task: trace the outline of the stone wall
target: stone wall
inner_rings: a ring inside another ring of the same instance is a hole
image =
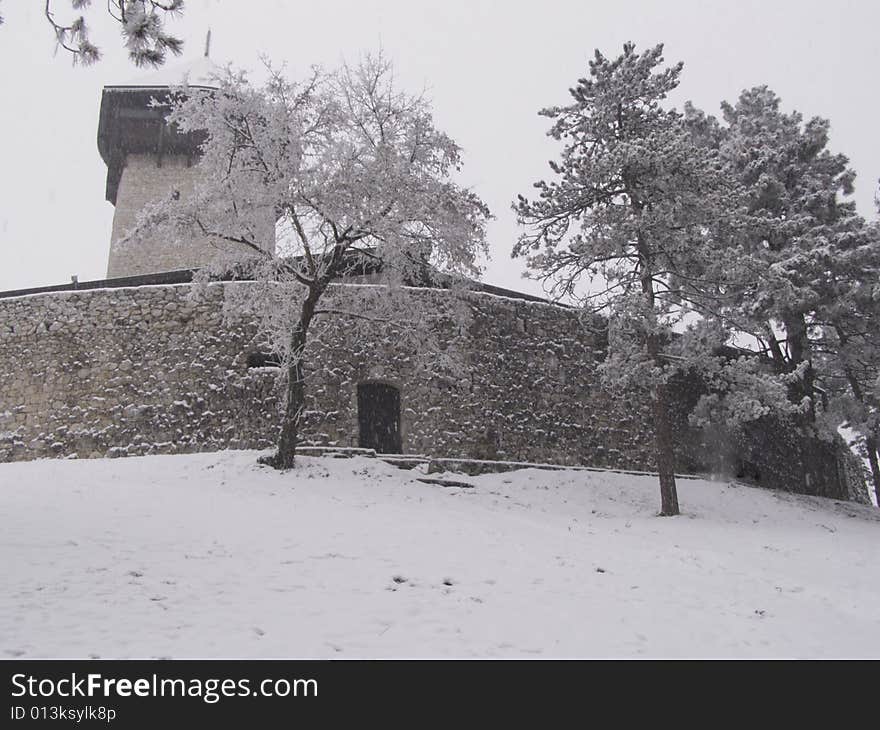
[[[247,354],[264,349],[249,318],[232,310],[247,283],[210,285],[202,291],[183,285],[56,293],[0,300],[0,341],[3,350],[0,396],[0,457],[7,459],[52,455],[101,456],[271,445],[277,430],[279,399],[276,368],[248,369]],[[400,387],[404,452],[434,455],[640,467],[650,466],[650,448],[642,425],[625,412],[629,406],[588,383],[596,362],[595,346],[573,313],[556,307],[473,293],[466,303],[472,315],[464,328],[450,323],[436,339],[449,360],[428,368],[393,325],[368,326],[354,342],[348,335],[349,323],[342,317],[331,320],[310,347],[307,359],[309,399],[304,437],[311,443],[357,446],[357,387],[358,382],[382,380]],[[437,313],[450,303],[445,291],[411,290],[417,306]],[[336,299],[345,297],[345,287],[337,287]]]
[[[93,457],[272,446],[277,433],[280,396],[277,368],[248,368],[248,353],[266,350],[252,320],[237,303],[247,299],[249,283],[216,283],[203,288],[181,285],[62,292],[0,299],[0,461],[63,456]],[[450,457],[578,464],[648,470],[653,466],[650,428],[638,398],[613,397],[599,385],[595,368],[604,352],[573,310],[473,292],[453,305],[453,295],[443,290],[411,289],[402,294],[415,309],[439,315],[432,325],[435,348],[423,356],[394,324],[365,324],[355,337],[346,317],[325,318],[319,336],[310,344],[306,359],[308,399],[304,437],[309,444],[358,446],[357,384],[370,381],[387,382],[400,388],[403,453]],[[361,287],[335,286],[331,306],[340,309]],[[700,469],[700,458],[688,450],[682,469]],[[465,316],[453,316],[452,306],[465,306]]]

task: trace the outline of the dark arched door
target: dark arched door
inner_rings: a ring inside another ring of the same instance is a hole
[[[359,441],[360,447],[373,449],[379,453],[402,453],[400,422],[400,394],[398,389],[393,386],[381,383],[363,383],[358,385],[357,393],[358,399]]]

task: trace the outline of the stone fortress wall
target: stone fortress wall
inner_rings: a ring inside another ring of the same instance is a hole
[[[282,398],[278,367],[251,367],[266,362],[253,317],[242,305],[255,283],[158,284],[166,272],[202,266],[216,259],[220,243],[200,237],[178,243],[158,234],[120,245],[145,205],[173,196],[189,197],[198,181],[198,140],[169,129],[151,100],[168,92],[168,79],[161,78],[140,86],[104,87],[97,144],[108,169],[107,198],[115,205],[108,278],[148,276],[149,284],[134,279],[100,282],[112,288],[0,294],[0,462],[48,457],[96,457],[271,447],[276,442]],[[307,400],[303,433],[305,443],[348,447],[360,444],[359,384],[381,383],[398,389],[401,452],[439,457],[552,463],[651,471],[654,465],[650,422],[643,394],[611,394],[600,383],[596,369],[605,352],[603,343],[581,321],[577,310],[484,292],[469,292],[462,300],[442,289],[407,289],[398,307],[435,314],[429,326],[436,346],[425,356],[394,323],[376,323],[353,330],[350,318],[328,318],[307,351]],[[786,490],[865,501],[867,494],[858,464],[843,445],[804,439],[789,425],[767,422],[740,429],[693,430],[685,415],[699,393],[698,384],[681,382],[677,394],[678,470],[685,472],[722,472]],[[258,240],[274,248],[275,211],[250,211]],[[208,85],[209,59],[201,59],[178,78]],[[330,294],[341,310],[359,293],[356,284],[334,285]]]
[[[202,288],[187,284],[56,292],[0,299],[0,461],[53,457],[95,457],[271,447],[276,439],[281,396],[277,368],[248,366],[248,355],[265,350],[252,319],[237,305],[250,282],[215,283]],[[346,318],[330,318],[320,336],[308,346],[305,442],[318,445],[358,446],[358,383],[379,381],[397,386],[401,393],[402,452],[440,457],[507,460],[650,470],[654,465],[648,416],[638,396],[613,396],[600,385],[595,370],[605,351],[573,309],[475,292],[464,295],[469,317],[452,317],[453,294],[445,290],[411,289],[404,294],[424,310],[451,314],[433,325],[437,345],[446,356],[427,368],[393,324],[370,324],[354,338]],[[680,466],[681,471],[742,470],[744,464],[757,479],[789,490],[863,500],[858,474],[838,447],[818,447],[777,426],[738,436],[696,433],[680,420]],[[353,285],[336,285],[331,294],[341,308],[354,291]]]

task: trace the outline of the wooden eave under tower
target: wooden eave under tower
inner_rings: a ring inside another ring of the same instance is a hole
[[[182,133],[164,120],[170,107],[172,90],[166,86],[143,87],[139,86],[106,86],[103,91],[99,119],[97,140],[99,152],[107,167],[105,199],[116,205],[117,192],[126,156],[133,153],[155,154],[160,167],[164,154],[179,154],[195,159],[204,136],[196,133]],[[202,87],[189,87],[207,89],[212,87]]]

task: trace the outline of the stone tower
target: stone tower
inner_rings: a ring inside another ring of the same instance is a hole
[[[135,225],[139,213],[146,205],[173,196],[185,196],[191,193],[199,174],[198,155],[199,140],[196,135],[179,133],[163,120],[168,110],[151,105],[151,100],[167,101],[170,87],[186,84],[194,88],[214,88],[212,81],[218,68],[206,55],[195,62],[158,72],[133,84],[107,86],[103,88],[98,130],[98,149],[107,166],[106,199],[115,206],[107,271],[107,278],[130,276],[199,267],[212,261],[222,252],[223,244],[204,237],[195,238],[183,244],[157,236],[134,242],[119,242]],[[274,247],[274,218],[266,215],[266,247]]]

